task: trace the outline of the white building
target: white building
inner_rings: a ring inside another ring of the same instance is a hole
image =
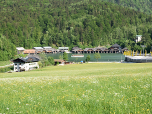
[[[136,35],[135,43],[136,41],[136,43],[141,41],[142,37],[142,35]]]
[[[39,68],[39,67],[38,63],[39,59],[35,57],[28,57],[26,58],[20,58],[13,60],[14,66],[14,71],[17,72],[26,71],[34,69]]]

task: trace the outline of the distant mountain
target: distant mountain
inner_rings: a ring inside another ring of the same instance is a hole
[[[63,46],[69,46],[70,48],[76,45],[82,48],[89,47],[93,47],[105,45],[111,45],[117,43],[123,47],[127,47],[131,49],[137,50],[141,50],[140,44],[144,44],[148,46],[147,49],[150,49],[152,36],[152,16],[146,14],[132,9],[108,2],[104,2],[100,0],[42,0],[9,0],[5,1],[1,1],[0,6],[0,33],[8,40],[16,46],[21,47],[28,48],[32,48],[36,46],[50,46],[54,47]],[[135,45],[134,40],[137,35],[143,35],[143,39],[139,44]],[[0,48],[4,52],[8,52],[7,47],[5,51]],[[121,2],[116,1],[120,4]]]

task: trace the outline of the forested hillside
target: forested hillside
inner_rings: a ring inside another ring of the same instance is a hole
[[[140,49],[139,44],[143,44],[147,45],[147,49],[149,49],[151,45],[152,31],[152,16],[127,8],[125,8],[116,4],[112,4],[111,2],[103,2],[100,0],[12,0],[4,0],[0,2],[0,33],[8,40],[16,46],[21,46],[26,48],[31,48],[35,46],[51,46],[55,47],[62,46],[67,46],[71,47],[75,45],[82,47],[93,47],[106,45],[117,43],[123,47],[127,47],[135,50]],[[143,41],[136,45],[133,40],[137,34],[139,35],[143,35]],[[9,52],[6,47],[5,50],[0,43],[1,51]],[[14,56],[14,53],[11,53],[11,57]],[[10,56],[7,58],[10,59]],[[5,54],[5,56],[9,56]]]
[[[152,9],[151,11],[152,7],[152,0],[101,0],[104,1],[115,3],[119,5],[120,5],[131,8],[137,11],[144,12],[148,14],[152,14]]]

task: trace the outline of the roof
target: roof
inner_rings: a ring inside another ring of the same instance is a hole
[[[55,62],[65,62],[65,60],[59,59],[54,59]]]
[[[59,49],[69,49],[69,47],[59,47]]]
[[[103,51],[108,48],[102,47],[96,47],[95,50],[101,50]]]
[[[77,47],[73,47],[72,50],[73,51],[83,50],[83,49],[76,46]]]
[[[44,49],[48,49],[53,48],[49,46],[45,46],[45,47],[42,48]]]
[[[22,47],[16,47],[17,50],[26,50]]]
[[[33,49],[27,49],[23,51],[25,52],[23,53],[28,53],[26,54],[31,53],[35,53],[35,50]]]
[[[119,46],[121,45],[115,44],[110,47],[114,48],[118,48],[122,46]]]
[[[41,47],[33,47],[33,49],[44,49]]]
[[[93,48],[85,48],[84,51],[92,50],[95,51],[95,49]]]
[[[129,49],[126,47],[124,49],[123,47],[123,51],[125,49]]]
[[[38,58],[34,57],[28,57],[24,58],[18,58],[12,61],[15,62],[22,62],[26,63],[31,62],[38,62],[40,60]]]
[[[54,48],[52,48],[49,50],[56,51],[58,50]]]
[[[76,46],[72,48],[72,50],[76,49],[80,49],[78,48],[80,47]]]

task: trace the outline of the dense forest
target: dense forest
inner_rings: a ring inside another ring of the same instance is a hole
[[[104,1],[115,3],[122,6],[127,7],[128,7],[137,11],[144,12],[148,14],[152,14],[152,9],[151,11],[152,7],[152,0],[101,0]]]
[[[152,36],[152,16],[147,14],[148,13],[146,9],[144,10],[146,13],[140,12],[143,8],[143,6],[141,10],[137,8],[131,9],[123,6],[129,6],[130,2],[128,1],[137,1],[135,0],[81,0],[12,0],[2,0],[0,3],[0,54],[0,60],[7,60],[12,58],[16,54],[14,51],[16,47],[32,48],[35,46],[53,46],[51,47],[67,46],[69,47],[78,46],[82,48],[89,47],[105,46],[107,47],[115,43],[117,43],[123,47],[127,47],[133,50],[141,50],[140,44],[144,44],[148,47],[146,49],[149,51],[152,44],[151,42]],[[142,35],[143,37],[141,42],[135,44],[134,40],[137,35]],[[149,7],[147,8],[149,9],[151,5],[151,1],[146,0]],[[107,1],[112,1],[108,3]]]

